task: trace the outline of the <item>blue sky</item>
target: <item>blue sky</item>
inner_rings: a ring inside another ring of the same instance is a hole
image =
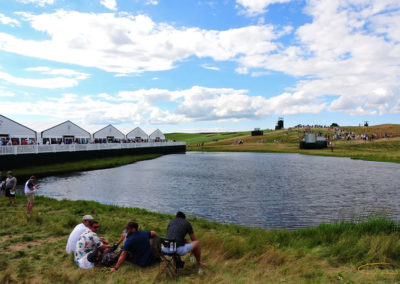
[[[0,7],[0,113],[37,130],[43,130],[45,125],[69,120],[93,132],[111,123],[125,133],[138,126],[147,131],[159,128],[164,132],[195,132],[251,130],[255,128],[274,128],[278,117],[284,117],[286,127],[301,124],[323,124],[358,125],[368,120],[371,124],[400,123],[400,2],[396,0],[222,0],[218,1],[164,0],[9,0]]]

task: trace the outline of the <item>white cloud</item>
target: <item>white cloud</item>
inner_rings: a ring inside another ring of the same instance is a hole
[[[267,11],[267,7],[272,4],[279,3],[284,3],[292,1],[290,0],[236,0],[236,3],[238,3],[240,8],[244,8],[244,9],[243,13],[247,14],[249,16],[254,16],[260,14],[266,13]]]
[[[398,76],[400,72],[400,2],[396,0],[357,0],[353,1],[333,0],[328,1],[308,0],[304,11],[310,19],[304,26],[276,28],[270,25],[247,26],[220,31],[195,28],[177,27],[164,23],[155,23],[149,16],[109,13],[101,14],[60,11],[49,14],[32,15],[20,13],[21,18],[30,23],[33,29],[47,34],[48,38],[40,41],[28,40],[0,32],[0,49],[28,56],[98,68],[119,74],[138,72],[168,70],[176,67],[177,63],[194,56],[216,61],[229,61],[238,62],[235,71],[240,74],[263,75],[269,72],[280,72],[299,79],[296,86],[284,93],[269,99],[259,96],[251,96],[237,90],[224,91],[200,87],[186,90],[187,96],[181,92],[155,89],[121,93],[115,97],[122,104],[132,101],[135,106],[138,101],[146,104],[147,112],[137,114],[142,120],[146,116],[158,121],[184,121],[236,119],[250,119],[254,117],[263,117],[271,113],[292,114],[304,112],[315,113],[325,110],[353,114],[383,114],[400,112],[400,83]],[[251,14],[258,14],[279,1],[236,1]],[[166,101],[173,102],[177,100],[175,109],[161,109],[155,102]],[[280,36],[296,36],[289,41],[280,41]],[[196,97],[206,96],[203,101]],[[231,101],[234,105],[226,107]]]
[[[294,93],[301,93],[311,100],[319,99],[324,101],[327,96],[333,96],[333,102],[327,102],[326,109],[332,111],[341,111],[351,114],[381,114],[392,113],[399,108],[395,107],[400,99],[400,82],[397,75],[400,71],[400,44],[399,40],[400,2],[392,0],[379,1],[367,0],[347,1],[335,0],[327,1],[309,0],[305,11],[312,17],[312,21],[295,30],[297,45],[280,46],[277,52],[266,54],[248,54],[237,59],[240,65],[236,70],[239,74],[257,68],[260,73],[263,69],[277,71],[297,77],[302,77],[293,90]],[[378,95],[375,90],[385,90]]]
[[[88,74],[77,72],[73,70],[67,69],[52,69],[48,67],[33,67],[25,69],[28,71],[39,72],[46,75],[51,75],[55,77],[49,78],[45,78],[39,79],[16,77],[8,73],[4,72],[0,72],[0,79],[12,84],[31,87],[47,89],[52,89],[73,87],[78,85],[78,81],[86,79],[91,76]]]
[[[0,86],[0,97],[14,97],[15,95],[15,94],[9,91],[7,91],[3,90]]]
[[[107,71],[124,74],[136,72],[169,70],[175,67],[175,63],[191,56],[196,56],[202,58],[211,58],[217,61],[238,60],[243,57],[262,56],[277,49],[276,44],[272,41],[281,35],[281,30],[276,30],[270,25],[244,27],[222,31],[212,30],[204,30],[197,28],[175,28],[167,24],[156,24],[149,17],[141,15],[137,16],[108,13],[103,14],[83,13],[62,10],[51,14],[34,15],[25,13],[18,13],[24,20],[30,22],[32,27],[36,30],[48,34],[49,39],[39,41],[22,39],[6,33],[0,33],[0,49],[28,56],[60,62],[100,68]]]
[[[131,123],[135,125],[154,124],[173,124],[189,122],[212,121],[242,121],[265,118],[274,113],[285,114],[310,113],[317,113],[327,106],[298,93],[292,94],[284,94],[270,99],[260,96],[250,96],[247,90],[237,90],[229,88],[210,88],[195,86],[189,89],[174,91],[162,89],[146,89],[135,91],[124,91],[115,96],[105,93],[81,97],[75,94],[63,94],[59,97],[42,98],[33,103],[21,102],[2,101],[2,107],[8,111],[4,113],[21,114],[27,114],[50,117],[60,119],[69,119],[78,120],[88,124]],[[163,105],[168,102],[168,107]]]
[[[54,4],[55,0],[16,0],[16,1],[26,4],[35,4],[39,6],[52,5]]]
[[[78,72],[74,70],[64,68],[62,69],[53,69],[49,67],[39,66],[41,67],[36,67],[26,68],[27,71],[32,71],[41,72],[42,74],[53,75],[61,75],[67,77],[72,77],[78,80],[82,80],[86,79],[90,77],[90,74]]]
[[[0,23],[7,25],[9,25],[13,27],[18,26],[20,26],[20,22],[18,20],[10,18],[1,13],[0,14]]]
[[[117,9],[117,4],[116,0],[101,0],[100,3],[107,8],[111,10],[116,11]]]
[[[79,83],[76,79],[72,79],[63,77],[50,78],[42,79],[37,79],[25,78],[15,77],[9,74],[4,72],[0,72],[0,79],[12,84],[31,87],[47,89],[53,89],[71,87],[75,86]]]
[[[205,69],[217,71],[221,70],[220,69],[219,67],[207,65],[208,64],[204,64],[201,66]]]
[[[156,0],[146,0],[145,3],[145,5],[158,5],[158,1]]]

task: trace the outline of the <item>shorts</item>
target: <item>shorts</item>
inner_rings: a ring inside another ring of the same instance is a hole
[[[176,250],[178,255],[182,256],[187,254],[193,250],[193,246],[192,243],[187,243],[183,246],[178,246]],[[162,251],[165,253],[170,253],[170,249],[165,247],[162,247]]]
[[[25,194],[29,203],[34,203],[34,193],[27,193],[29,194]]]
[[[85,269],[89,269],[93,267],[94,265],[94,263],[93,263],[89,261],[88,262],[87,256],[88,258],[88,253],[86,254],[81,258],[79,260],[75,261],[76,263],[79,267],[80,268]]]
[[[6,188],[5,192],[5,196],[8,197],[15,197],[15,190],[12,194],[11,192],[12,191],[8,188],[9,189]]]

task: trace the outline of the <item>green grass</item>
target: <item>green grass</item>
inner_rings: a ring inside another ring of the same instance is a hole
[[[391,162],[400,163],[400,124],[387,124],[367,127],[341,127],[341,130],[348,131],[354,131],[356,135],[365,133],[370,134],[391,134],[392,138],[377,139],[371,142],[360,140],[347,141],[343,140],[333,140],[334,144],[334,149],[333,153],[330,148],[307,150],[299,149],[299,143],[304,134],[304,129],[265,130],[263,136],[258,136],[252,137],[249,132],[216,133],[210,134],[199,134],[175,133],[170,136],[179,141],[187,141],[187,151],[226,152],[263,152],[286,153],[298,153],[308,155],[315,155],[339,157],[348,157],[354,159]],[[335,131],[322,128],[320,129],[313,129],[313,132],[320,132],[332,136]],[[244,141],[243,145],[236,143],[239,139]],[[204,145],[198,146],[202,141]],[[168,133],[166,137],[170,138]]]
[[[173,133],[165,134],[166,138],[169,140],[183,141],[187,143],[188,144],[198,144],[204,142],[204,143],[219,140],[221,140],[250,135],[250,131],[246,131],[248,132],[221,132],[199,133]]]
[[[140,161],[144,160],[153,159],[161,156],[161,154],[146,154],[144,155],[131,155],[112,157],[92,159],[88,159],[70,162],[57,163],[53,164],[38,166],[32,166],[15,169],[13,169],[14,175],[21,179],[27,178],[33,174],[40,177],[57,174],[66,173],[77,171],[83,171],[101,169],[106,168],[115,167]],[[10,169],[3,169],[2,173],[5,172]]]
[[[106,269],[99,267],[89,270],[81,270],[76,267],[71,256],[65,254],[65,247],[68,236],[74,226],[80,222],[82,215],[90,214],[100,221],[99,234],[114,242],[118,239],[125,224],[132,220],[139,222],[141,230],[156,230],[160,236],[165,235],[167,224],[171,216],[135,208],[124,208],[87,201],[56,200],[40,196],[35,199],[34,215],[25,216],[25,198],[17,195],[18,207],[8,207],[6,197],[0,197],[1,214],[0,219],[0,283],[156,283],[336,283],[342,281],[346,283],[392,283],[400,280],[399,274],[393,275],[385,274],[386,270],[373,270],[368,275],[357,272],[357,267],[363,264],[374,262],[391,262],[397,274],[400,263],[400,226],[393,221],[378,217],[372,217],[363,221],[341,222],[334,224],[322,224],[316,227],[293,231],[253,229],[234,225],[225,225],[189,217],[197,237],[200,241],[204,260],[208,265],[203,274],[198,275],[195,265],[186,260],[185,268],[177,281],[160,274],[158,264],[142,270],[128,261],[114,274],[105,274]]]

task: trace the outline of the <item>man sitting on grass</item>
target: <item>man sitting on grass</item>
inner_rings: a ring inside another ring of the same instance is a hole
[[[155,231],[139,231],[137,222],[129,222],[126,227],[126,231],[127,235],[121,254],[115,267],[110,269],[109,273],[118,270],[118,269],[124,261],[127,256],[131,257],[134,263],[141,267],[145,267],[150,265],[155,259],[155,253],[153,253],[152,247],[150,243],[150,239],[156,238],[157,236]]]
[[[66,253],[69,254],[73,252],[75,252],[76,246],[76,244],[79,239],[81,234],[85,232],[88,228],[89,224],[89,221],[95,219],[90,215],[84,215],[82,219],[82,223],[79,224],[75,226],[68,239],[66,247]]]
[[[74,258],[76,263],[79,267],[84,269],[88,269],[93,267],[95,261],[98,261],[102,251],[103,252],[106,251],[110,246],[106,240],[102,239],[102,240],[98,237],[96,233],[99,227],[99,223],[94,220],[89,220],[89,227],[80,237],[76,244],[76,248]]]
[[[177,244],[176,250],[178,255],[182,256],[187,254],[190,252],[194,255],[197,261],[197,265],[200,269],[206,265],[201,261],[201,252],[199,242],[196,238],[192,227],[191,223],[187,221],[184,212],[178,211],[175,218],[170,221],[167,228],[167,232],[166,239],[175,239]],[[169,253],[169,248],[162,247],[163,253]],[[187,234],[190,236],[192,242],[187,242],[185,238]]]

